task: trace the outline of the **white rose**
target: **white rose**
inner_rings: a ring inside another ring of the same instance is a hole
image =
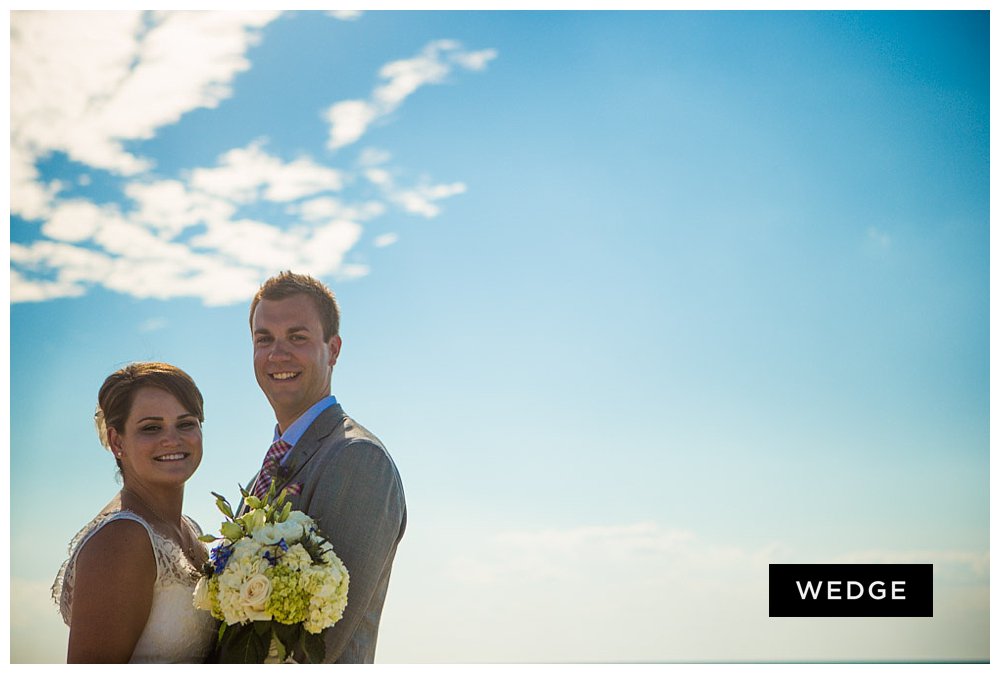
[[[236,566],[248,558],[253,559],[259,557],[260,543],[251,538],[243,538],[236,542],[232,548],[232,554],[225,570],[228,571],[230,565]]]
[[[299,521],[286,520],[285,522],[275,525],[275,530],[279,539],[283,538],[288,544],[292,544],[302,539],[305,530]]]
[[[245,611],[248,618],[252,620],[269,620],[272,616],[265,609],[266,603],[271,593],[271,581],[264,575],[258,573],[248,578],[243,584],[240,590],[240,604]]]
[[[202,576],[199,580],[195,588],[193,598],[193,604],[195,608],[203,610],[212,610],[209,589],[209,581],[208,577]]]
[[[254,540],[264,545],[276,545],[283,537],[283,533],[280,529],[280,525],[265,525],[253,532],[252,536]]]
[[[307,531],[314,523],[313,519],[301,511],[292,510],[289,514],[288,518],[285,520],[284,524],[289,524],[304,527]]]

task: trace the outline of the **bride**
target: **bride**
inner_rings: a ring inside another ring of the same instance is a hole
[[[70,630],[67,659],[68,663],[141,662],[204,662],[212,650],[217,624],[209,613],[193,608],[192,593],[208,550],[197,538],[202,533],[196,523],[182,514],[184,484],[198,467],[202,457],[203,398],[189,375],[170,364],[133,363],[108,376],[100,390],[96,423],[102,444],[114,454],[124,486],[97,516],[80,531],[70,544],[70,553],[53,586],[53,595]]]

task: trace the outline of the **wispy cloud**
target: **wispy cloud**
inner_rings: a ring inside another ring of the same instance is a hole
[[[380,84],[374,89],[369,100],[348,100],[335,103],[326,112],[326,117],[330,124],[330,135],[328,145],[333,150],[352,144],[361,138],[372,123],[396,110],[406,98],[425,85],[443,83],[456,66],[467,70],[478,71],[483,70],[489,62],[497,56],[496,50],[490,49],[472,52],[465,51],[459,42],[451,40],[440,40],[429,43],[416,57],[388,63],[379,70]]]
[[[426,180],[415,186],[399,187],[390,171],[375,166],[366,170],[364,174],[368,181],[377,187],[386,199],[400,207],[405,211],[414,214],[418,214],[428,218],[436,217],[442,210],[435,202],[466,192],[466,187],[465,183],[433,184]]]
[[[168,323],[166,319],[162,317],[154,317],[142,322],[138,327],[138,331],[141,333],[147,333],[159,331],[166,327]]]
[[[389,246],[397,242],[399,237],[396,233],[386,233],[376,237],[373,244],[377,247],[384,247]]]
[[[891,245],[892,241],[889,234],[875,227],[869,227],[866,233],[866,239],[869,245],[881,250],[887,249]]]
[[[317,164],[307,157],[301,157],[291,162],[285,162],[262,151],[262,142],[258,141],[245,148],[233,149],[222,156],[217,167],[196,169],[191,174],[190,183],[194,189],[238,203],[250,203],[261,198],[276,202],[292,201],[324,191],[339,191],[343,186],[343,176],[340,171]]]
[[[10,613],[10,663],[65,663],[68,638],[68,628],[63,622],[57,607],[53,602],[50,589],[51,581],[32,580],[11,576],[9,585],[11,606],[17,608]]]
[[[157,173],[152,159],[130,152],[128,141],[152,138],[160,127],[177,122],[188,110],[213,107],[231,94],[234,76],[252,66],[246,54],[278,12],[13,12],[11,22],[11,214],[40,224],[41,237],[23,238],[11,244],[11,301],[21,302],[80,296],[96,285],[139,298],[200,297],[208,306],[245,301],[264,277],[282,267],[320,275],[354,279],[369,273],[369,266],[350,262],[347,255],[361,239],[364,223],[384,215],[391,208],[430,218],[440,214],[440,200],[466,191],[463,183],[436,184],[426,177],[412,186],[393,179],[389,151],[367,148],[353,169],[331,167],[304,153],[282,158],[262,138],[221,153],[213,166],[192,166],[169,177]],[[373,117],[362,122],[357,138],[376,117],[389,113],[422,84],[442,81],[455,65],[474,71],[496,55],[494,51],[466,52],[452,41],[431,42],[418,58],[386,64],[372,98]],[[85,167],[117,175],[122,197],[115,201],[89,198],[87,174],[69,180],[81,188],[64,197],[67,185],[43,179],[37,165],[54,152],[61,152]],[[365,171],[382,171],[384,176],[373,199]],[[360,198],[344,190],[367,185]],[[391,243],[384,237],[376,240],[376,248]]]
[[[327,14],[341,21],[353,21],[359,19],[363,13],[361,10],[332,10],[327,12]]]
[[[397,602],[419,605],[428,626],[407,624],[402,633],[392,635],[409,661],[476,662],[643,662],[802,659],[812,660],[988,658],[988,551],[862,551],[820,561],[918,561],[935,564],[935,617],[933,621],[901,621],[892,618],[857,621],[803,621],[768,619],[768,564],[805,561],[792,542],[779,541],[742,546],[649,521],[631,523],[470,533],[420,541],[400,573],[418,576],[401,582]],[[433,651],[434,635],[442,630],[453,636],[448,652]],[[465,638],[476,645],[476,651],[462,651]],[[426,596],[439,598],[429,605]]]

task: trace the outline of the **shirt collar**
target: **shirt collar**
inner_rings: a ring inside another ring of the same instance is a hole
[[[330,406],[337,404],[336,396],[330,395],[320,400],[312,406],[301,415],[286,429],[284,433],[279,435],[279,426],[275,426],[274,438],[275,442],[279,437],[293,447],[317,417]],[[286,459],[289,453],[284,456]]]

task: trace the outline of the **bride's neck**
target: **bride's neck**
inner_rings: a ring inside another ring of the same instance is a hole
[[[179,521],[182,515],[183,493],[183,487],[172,489],[154,489],[142,484],[130,483],[126,481],[121,491],[123,507],[129,505],[142,507],[166,522],[171,523]]]

